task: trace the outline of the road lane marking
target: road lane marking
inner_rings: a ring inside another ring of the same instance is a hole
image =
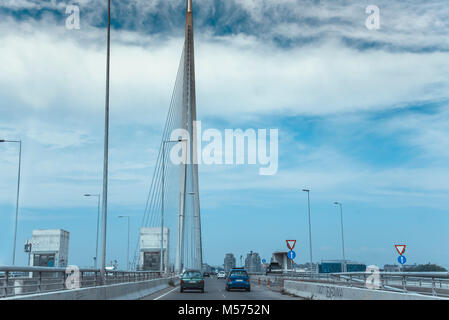
[[[175,290],[179,288],[177,287],[174,288],[168,292],[167,292],[160,296],[152,300],[157,300],[169,294]]]

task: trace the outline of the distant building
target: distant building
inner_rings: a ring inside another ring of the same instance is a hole
[[[366,270],[366,265],[361,263],[345,260],[347,261],[339,260],[324,260],[326,261],[321,261],[321,262],[318,266],[319,273],[337,273],[342,272],[344,271],[344,267],[346,264],[346,272],[365,272]]]
[[[140,228],[140,250],[139,269],[141,270],[160,271],[161,253],[161,227],[156,227],[154,228]],[[163,266],[163,270],[168,271],[169,254],[167,249],[169,246],[169,238],[170,234],[168,228],[164,228],[163,249],[163,255],[164,259]]]
[[[251,251],[251,252],[247,254],[247,256],[245,260],[245,269],[249,272],[261,272],[262,270],[261,259],[258,253]]]
[[[305,272],[309,269],[307,268],[310,264],[310,263],[306,265],[307,264],[302,264],[294,263],[294,264],[293,268],[297,271],[295,272]]]
[[[234,268],[236,265],[236,260],[233,254],[231,253],[227,253],[224,259],[224,269],[227,274],[232,268]]]
[[[202,268],[202,272],[206,272],[210,273],[212,269],[211,266],[206,263],[203,263]]]
[[[388,272],[399,272],[400,270],[400,266],[396,265],[391,265],[387,264],[385,265],[384,266],[383,271]]]
[[[309,262],[307,262],[302,265],[301,265],[299,269],[304,269],[306,273],[312,271],[312,273],[316,273],[319,272],[319,265],[316,263],[312,263],[312,264]]]
[[[32,240],[27,242],[30,246],[29,264],[30,266],[53,267],[67,267],[68,263],[69,237],[69,232],[61,229],[47,229],[43,230],[32,230]]]
[[[273,252],[271,260],[271,262],[277,262],[281,267],[281,269],[286,271],[288,270],[292,270],[293,268],[291,260],[288,257],[288,251],[275,251],[277,252]]]
[[[409,272],[414,270],[418,265],[416,263],[414,264],[406,264],[402,265],[402,267],[401,271],[405,272]]]
[[[222,265],[218,266],[212,266],[211,268],[211,272],[217,273],[221,271],[224,271],[224,269]]]

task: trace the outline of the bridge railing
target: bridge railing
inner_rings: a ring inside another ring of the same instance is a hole
[[[365,286],[373,287],[377,289],[402,292],[412,292],[437,296],[449,296],[449,272],[381,272],[377,273],[363,272],[351,272],[349,273],[338,273],[330,274],[330,276],[338,281],[354,286]]]
[[[0,298],[10,297],[12,296],[36,293],[41,293],[72,289],[76,286],[78,288],[82,288],[123,283],[138,282],[153,279],[173,276],[170,274],[164,274],[154,271],[135,271],[107,270],[105,274],[105,278],[102,285],[100,274],[100,269],[81,268],[77,270],[78,274],[71,272],[66,268],[32,267],[0,266]],[[71,281],[75,275],[77,280]]]
[[[380,272],[376,273],[366,272],[325,273],[296,272],[288,270],[289,271],[273,272],[267,274],[262,272],[250,273],[253,278],[257,278],[257,276],[267,276],[271,277],[270,284],[282,285],[282,280],[297,280],[313,282],[324,282],[332,284],[363,288],[367,288],[399,292],[411,292],[429,295],[445,297],[449,297],[449,272]]]

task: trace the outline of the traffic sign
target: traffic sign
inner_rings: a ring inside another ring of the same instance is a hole
[[[27,241],[27,243],[25,245],[24,250],[26,253],[30,253],[32,248],[32,243],[31,243]]]
[[[402,265],[406,263],[406,257],[402,255],[401,254],[398,258],[398,262]]]
[[[262,259],[262,263],[265,264],[266,263],[266,259]]]
[[[287,246],[290,250],[293,250],[295,246],[296,242],[296,240],[286,240]]]
[[[406,245],[402,245],[403,244],[399,245],[395,245],[395,247],[397,251],[400,254],[398,255],[402,255],[405,251]]]
[[[294,260],[296,256],[296,253],[295,252],[291,250],[291,251],[288,252],[288,257],[290,260]]]

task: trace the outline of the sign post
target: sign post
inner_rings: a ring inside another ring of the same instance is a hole
[[[395,247],[397,251],[400,254],[398,255],[402,255],[405,251],[406,245],[401,244],[399,245],[395,245]]]
[[[290,260],[291,260],[292,266],[295,272],[296,272],[296,269],[294,264],[294,260],[296,256],[296,255],[295,251],[291,251],[293,250],[289,251],[287,255]]]
[[[296,272],[296,268],[293,260],[295,259],[296,255],[296,254],[293,250],[295,246],[296,242],[296,240],[286,240],[286,242],[287,246],[290,250],[287,255],[289,256],[287,257],[291,260],[292,266],[295,272]]]
[[[28,253],[28,266],[31,266],[31,262],[30,260],[31,258],[32,244],[31,242],[27,240],[24,247],[24,252],[27,253]]]
[[[287,246],[290,250],[293,250],[295,246],[296,242],[296,240],[286,240]]]
[[[406,245],[402,244],[397,244],[399,245],[395,245],[395,247],[397,251],[399,254],[398,261],[401,266],[401,271],[403,271],[403,266],[406,262],[406,257],[402,255],[405,251]]]

